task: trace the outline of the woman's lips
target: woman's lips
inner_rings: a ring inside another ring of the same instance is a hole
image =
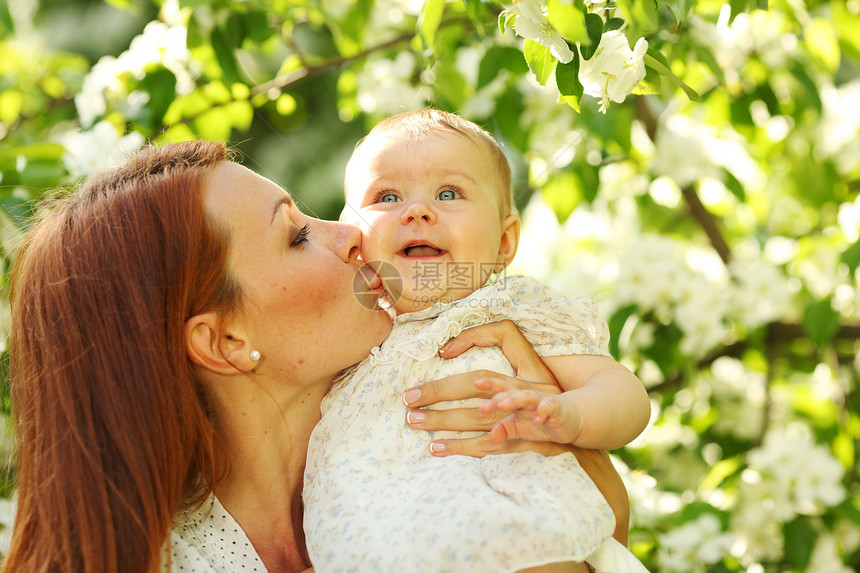
[[[363,264],[357,271],[363,280],[363,281],[371,291],[382,291],[383,281],[372,266],[369,264]]]

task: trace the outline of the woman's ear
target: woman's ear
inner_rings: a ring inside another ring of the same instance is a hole
[[[223,321],[214,311],[193,316],[186,321],[184,327],[185,347],[188,355],[192,362],[206,369],[219,374],[228,375],[251,371],[256,367],[257,363],[250,357],[252,349],[242,335],[223,329]]]
[[[500,272],[512,262],[517,251],[521,227],[519,216],[512,214],[506,217],[502,225],[502,234],[497,259],[497,268],[495,272]]]

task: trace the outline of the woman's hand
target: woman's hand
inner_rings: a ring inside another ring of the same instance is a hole
[[[491,389],[503,385],[508,389],[528,389],[546,394],[560,394],[560,390],[552,374],[513,322],[508,320],[468,329],[450,341],[440,351],[440,355],[448,359],[457,356],[474,346],[483,347],[495,346],[500,347],[517,374],[516,378],[484,370],[470,372],[439,379],[411,389],[404,393],[404,401],[410,409],[407,413],[407,424],[412,428],[426,430],[489,431],[500,421],[510,415],[506,412],[483,413],[480,408],[463,408],[443,410],[418,409],[439,402],[477,397],[490,398],[497,393]],[[572,452],[606,499],[616,516],[615,538],[623,544],[627,544],[629,517],[629,502],[624,484],[611,462],[606,452],[546,441],[529,441],[521,439],[509,439],[496,443],[487,435],[475,438],[434,441],[430,450],[435,456],[464,455],[476,457],[492,454],[525,451],[535,451],[544,455],[555,455],[566,452]],[[479,384],[486,388],[477,388],[475,382],[482,380]]]
[[[478,370],[439,379],[411,389],[404,393],[404,401],[410,409],[406,416],[407,425],[416,429],[489,432],[499,421],[510,415],[501,411],[485,413],[478,408],[458,408],[442,410],[418,409],[439,402],[479,397],[489,399],[496,395],[495,387],[528,389],[545,394],[559,394],[560,390],[552,374],[513,322],[506,320],[465,330],[457,337],[449,341],[439,352],[444,359],[456,357],[472,347],[499,347],[517,373],[516,378],[486,370]],[[477,438],[438,440],[431,443],[431,452],[435,455],[467,455],[478,457],[494,453],[534,450],[549,456],[570,450],[551,443],[542,441],[524,445],[519,439],[492,441],[488,434]],[[476,383],[489,385],[487,389],[476,388]]]

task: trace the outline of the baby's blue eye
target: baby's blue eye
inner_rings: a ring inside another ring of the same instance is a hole
[[[379,198],[379,202],[396,202],[400,201],[400,199],[396,194],[392,193],[386,193]]]
[[[454,190],[448,189],[443,189],[437,196],[438,200],[446,201],[453,200],[457,198],[457,194]]]

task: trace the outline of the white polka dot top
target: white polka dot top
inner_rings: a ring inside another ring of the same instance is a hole
[[[197,511],[183,513],[176,518],[171,536],[172,564],[169,570],[173,573],[225,573],[248,572],[266,573],[266,569],[244,532],[232,516],[228,513],[215,496],[211,495]]]

